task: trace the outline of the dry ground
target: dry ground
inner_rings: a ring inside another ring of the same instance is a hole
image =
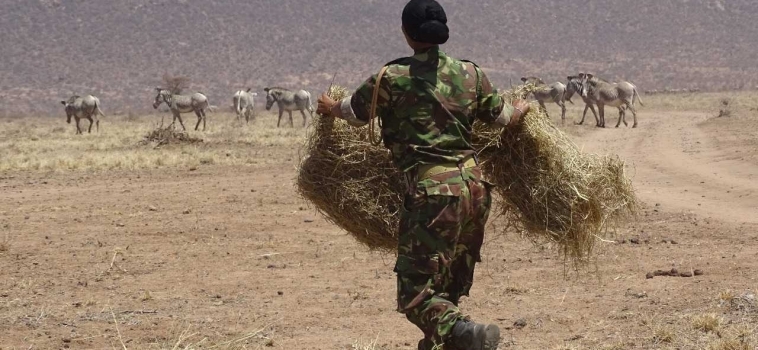
[[[393,257],[367,251],[343,232],[321,219],[293,190],[302,128],[275,129],[274,117],[263,113],[255,124],[237,124],[230,115],[217,113],[209,118],[209,131],[190,134],[206,139],[202,144],[154,147],[138,143],[161,117],[105,117],[99,134],[75,136],[73,126],[64,124],[64,117],[0,120],[0,349],[180,349],[191,348],[356,349],[414,349],[420,333],[394,311]],[[758,307],[755,300],[758,239],[758,117],[749,94],[735,96],[735,110],[731,118],[715,118],[721,94],[643,97],[639,128],[597,129],[591,126],[563,126],[587,152],[616,153],[627,159],[645,210],[637,221],[619,229],[613,242],[603,243],[594,265],[580,271],[569,271],[552,250],[498,231],[499,221],[494,219],[472,296],[464,301],[464,309],[478,320],[495,320],[505,328],[503,349],[755,349]],[[680,271],[703,269],[704,275],[691,278],[661,277],[646,279],[646,272],[674,268]],[[578,120],[579,106],[573,106],[569,117]]]

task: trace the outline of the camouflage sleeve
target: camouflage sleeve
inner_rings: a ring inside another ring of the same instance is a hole
[[[509,122],[514,110],[512,106],[504,101],[497,89],[495,89],[483,71],[476,67],[477,72],[480,77],[480,87],[478,97],[478,102],[475,117],[489,124],[495,124],[501,126],[506,126]]]
[[[376,82],[376,75],[373,75],[362,84],[358,88],[352,96],[343,99],[341,107],[342,109],[343,118],[348,121],[351,125],[360,126],[368,124],[372,99]],[[387,115],[390,110],[391,89],[389,80],[385,74],[380,81],[376,115],[381,116]]]

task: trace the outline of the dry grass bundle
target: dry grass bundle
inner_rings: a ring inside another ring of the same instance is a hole
[[[203,139],[190,136],[185,132],[176,131],[172,125],[164,127],[159,126],[147,134],[142,141],[143,144],[151,144],[155,147],[171,144],[177,144],[198,143],[203,142]]]
[[[372,249],[387,250],[396,249],[398,218],[404,187],[402,176],[392,163],[390,153],[381,146],[372,146],[368,140],[368,128],[356,128],[349,126],[346,122],[329,117],[314,118],[307,137],[306,154],[300,165],[297,185],[301,195],[312,202],[324,215],[327,219],[350,233],[359,241]],[[329,96],[338,100],[346,96],[348,90],[334,85],[328,92]]]
[[[527,115],[519,126],[505,129],[490,128],[482,124],[475,125],[475,143],[483,169],[489,180],[497,185],[495,192],[500,198],[499,213],[505,216],[512,227],[533,240],[554,242],[566,256],[580,262],[591,253],[597,238],[608,225],[635,211],[636,201],[630,181],[625,176],[623,162],[616,157],[605,157],[583,154],[567,136],[553,126],[546,114],[535,108]],[[396,232],[404,188],[402,175],[393,166],[388,152],[382,146],[372,146],[368,141],[367,128],[352,128],[342,121],[331,118],[318,118],[308,136],[307,156],[301,164],[298,181],[299,192],[314,204],[331,221],[347,231],[370,248],[391,250],[396,247]],[[534,86],[526,86],[510,92],[508,98],[524,97]],[[329,93],[337,98],[346,94],[343,88],[334,88]]]
[[[475,143],[482,161],[482,168],[488,179],[497,185],[495,191],[500,197],[499,214],[504,215],[510,226],[530,239],[555,243],[566,256],[580,261],[588,256],[605,228],[618,224],[620,220],[635,214],[637,205],[631,181],[625,177],[625,163],[616,156],[601,156],[583,153],[566,135],[555,127],[547,115],[536,108],[532,109],[519,125],[502,130],[490,128],[482,124],[475,125]],[[526,84],[503,95],[508,100],[525,97],[535,87]]]

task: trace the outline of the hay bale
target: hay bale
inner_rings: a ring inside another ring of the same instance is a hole
[[[624,164],[619,158],[585,154],[563,133],[554,126],[545,113],[533,108],[519,126],[502,129],[489,127],[481,123],[475,123],[475,144],[483,170],[490,181],[496,184],[495,194],[499,204],[494,214],[504,215],[510,227],[533,240],[554,242],[562,254],[576,262],[584,261],[591,253],[597,238],[636,210],[636,202],[631,183],[624,175]],[[310,201],[331,221],[372,249],[396,250],[399,213],[405,188],[402,175],[393,165],[389,152],[381,146],[373,146],[368,141],[368,128],[351,128],[344,121],[321,117],[311,126],[305,151],[307,155],[301,162],[297,186],[302,196]],[[527,95],[534,87],[528,86],[509,92],[505,97],[510,100]],[[328,93],[337,99],[346,94],[346,89],[334,87]]]
[[[637,202],[631,182],[625,175],[625,164],[618,156],[605,156],[583,153],[563,132],[556,128],[547,115],[537,108],[533,108],[519,125],[501,130],[479,123],[475,124],[474,143],[482,162],[481,166],[488,179],[497,185],[495,192],[500,199],[495,213],[504,216],[510,227],[534,241],[547,241],[555,243],[563,255],[579,262],[591,254],[597,240],[605,234],[604,230],[619,225],[622,220],[636,214]],[[506,100],[511,101],[516,98],[523,98],[537,87],[526,85],[504,94]]]
[[[306,155],[301,161],[297,183],[298,192],[308,200],[330,221],[350,233],[360,242],[373,249],[390,251],[397,248],[397,230],[405,185],[401,174],[393,165],[389,151],[380,146],[372,146],[368,140],[368,128],[353,128],[344,121],[330,117],[314,118],[309,128],[305,150]],[[338,100],[344,98],[348,92],[342,87],[334,86],[327,92],[330,97]]]

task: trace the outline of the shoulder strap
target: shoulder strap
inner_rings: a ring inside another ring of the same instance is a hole
[[[474,72],[476,76],[476,100],[475,102],[476,106],[477,111],[479,106],[478,104],[482,93],[481,78],[479,73],[480,67],[475,63],[471,61],[467,60],[460,60],[463,62],[471,64],[474,68]]]
[[[369,136],[371,144],[377,145],[381,142],[381,138],[377,139],[374,130],[374,120],[376,116],[376,110],[377,106],[380,87],[382,77],[389,67],[389,65],[385,65],[379,72],[375,81],[370,110],[369,119]],[[377,121],[380,125],[381,128],[381,122]]]

